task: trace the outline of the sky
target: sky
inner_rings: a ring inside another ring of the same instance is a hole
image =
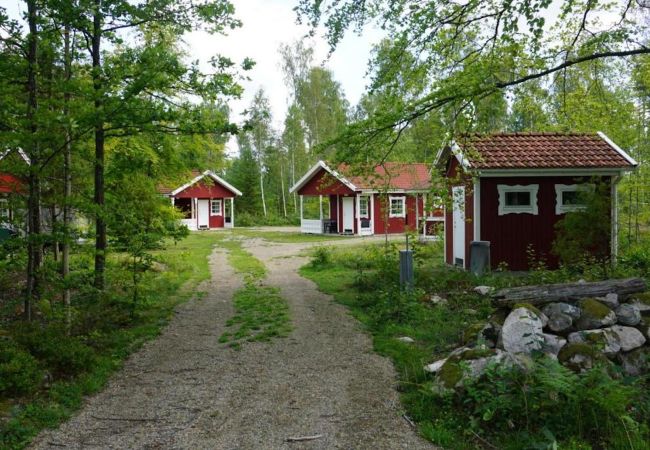
[[[323,66],[332,70],[334,77],[341,85],[346,97],[351,105],[355,105],[365,90],[368,81],[365,75],[373,44],[379,42],[382,35],[380,30],[367,27],[361,36],[352,32],[348,33],[332,55],[328,57],[329,48],[321,30],[312,38],[305,38],[310,28],[296,24],[296,15],[293,9],[298,0],[231,0],[236,9],[236,17],[243,22],[243,27],[230,32],[228,36],[212,35],[205,33],[193,33],[185,38],[192,58],[205,62],[218,53],[240,62],[246,57],[252,58],[256,63],[255,68],[247,73],[250,80],[242,83],[245,90],[241,100],[230,101],[231,121],[238,123],[242,120],[242,113],[250,103],[254,94],[259,88],[263,88],[270,100],[275,127],[281,129],[288,103],[289,93],[284,83],[280,67],[279,46],[284,43],[291,43],[296,40],[307,39],[312,45],[315,51],[314,64]],[[237,153],[236,143],[233,138],[226,147],[230,155]]]

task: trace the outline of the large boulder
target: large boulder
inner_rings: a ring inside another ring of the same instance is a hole
[[[556,302],[554,303],[550,303],[544,306],[542,312],[550,318],[551,315],[561,313],[569,316],[574,320],[579,318],[581,314],[580,308],[574,305],[568,303],[560,302]]]
[[[567,331],[572,327],[573,321],[572,317],[566,314],[562,313],[554,313],[549,316],[548,325],[547,325],[550,330],[555,333],[563,333]]]
[[[634,304],[623,304],[617,307],[615,311],[617,318],[617,323],[624,325],[633,326],[637,325],[641,320],[641,315],[640,310],[638,306]]]
[[[609,308],[599,301],[593,298],[588,298],[580,301],[579,305],[581,309],[582,313],[580,317],[576,322],[576,326],[578,330],[587,330],[601,328],[615,324],[617,319],[616,314]]]
[[[544,342],[543,330],[544,324],[544,319],[549,320],[544,315],[535,308],[525,305],[517,305],[507,317],[502,327],[501,334],[501,340],[504,350],[513,354],[530,354],[534,351],[542,350]]]
[[[624,372],[628,375],[633,376],[638,376],[650,372],[650,348],[646,347],[642,347],[626,353],[623,353],[618,357]]]
[[[568,341],[571,344],[581,343],[582,344],[586,344],[595,349],[603,353],[606,357],[613,358],[621,351],[621,347],[618,334],[609,329],[595,329],[576,332],[569,334]]]
[[[627,352],[635,349],[645,344],[646,339],[638,329],[626,326],[615,325],[605,330],[610,330],[618,335],[618,340],[622,351]]]

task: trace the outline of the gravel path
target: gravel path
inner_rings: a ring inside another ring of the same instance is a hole
[[[210,293],[202,299],[195,299],[179,307],[175,317],[157,340],[150,342],[128,359],[123,370],[114,376],[105,390],[89,399],[80,413],[56,430],[43,432],[34,442],[33,448],[46,449],[286,449],[425,449],[434,447],[417,436],[401,416],[398,395],[394,389],[395,373],[390,361],[373,353],[371,341],[345,309],[317,290],[315,285],[296,273],[307,260],[296,255],[312,244],[273,244],[257,240],[246,241],[247,249],[264,262],[268,269],[267,283],[279,287],[289,303],[294,330],[289,337],[277,339],[269,343],[246,343],[237,351],[217,342],[232,311],[231,296],[241,285],[241,278],[227,265],[225,253],[217,249],[211,257],[212,279],[199,289]],[[317,440],[287,443],[287,437],[322,435]]]

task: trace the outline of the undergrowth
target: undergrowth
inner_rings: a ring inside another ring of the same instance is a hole
[[[527,372],[495,367],[477,380],[465,383],[462,389],[445,393],[433,388],[433,376],[424,371],[424,366],[443,357],[464,343],[464,330],[485,322],[494,311],[488,298],[476,294],[473,289],[477,284],[498,287],[575,280],[579,277],[594,279],[604,275],[599,267],[566,267],[557,271],[549,271],[541,264],[526,275],[495,272],[480,278],[441,264],[441,247],[415,245],[416,289],[406,293],[398,287],[398,249],[394,246],[370,246],[360,249],[335,249],[323,247],[315,250],[311,263],[301,269],[301,274],[315,281],[321,290],[349,308],[373,336],[374,347],[377,352],[392,358],[399,375],[399,388],[407,414],[416,422],[422,435],[436,444],[449,449],[608,449],[650,449],[650,398],[647,379],[623,377],[599,367],[577,375],[549,359],[538,360]],[[410,336],[416,343],[405,343],[396,338]],[[618,267],[613,273],[626,276],[625,267]]]

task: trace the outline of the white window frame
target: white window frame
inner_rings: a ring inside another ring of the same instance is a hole
[[[404,196],[390,196],[389,199],[389,217],[392,218],[402,218],[406,217],[406,197]],[[402,212],[400,213],[393,213],[393,201],[397,201],[401,202],[402,206]]]
[[[555,211],[556,215],[559,215],[575,211],[584,210],[586,207],[586,205],[565,205],[563,202],[563,192],[593,192],[595,186],[588,184],[571,184],[573,185],[555,184],[556,198],[556,207]]]
[[[0,198],[0,220],[5,219],[9,220],[10,218],[10,211],[9,207],[8,200],[4,198]]]
[[[499,216],[510,214],[527,214],[538,215],[538,198],[539,184],[521,185],[512,185],[498,184],[497,186],[499,198],[498,213]],[[531,201],[530,205],[524,205],[510,206],[506,205],[506,194],[513,192],[529,192]]]
[[[359,197],[359,217],[362,218],[369,218],[369,213],[370,197],[365,195]],[[365,212],[364,209],[364,205],[365,207]]]
[[[221,199],[212,199],[210,202],[210,216],[222,216],[223,214],[223,204]],[[214,213],[214,206],[215,204],[219,204],[219,208],[218,212]]]

